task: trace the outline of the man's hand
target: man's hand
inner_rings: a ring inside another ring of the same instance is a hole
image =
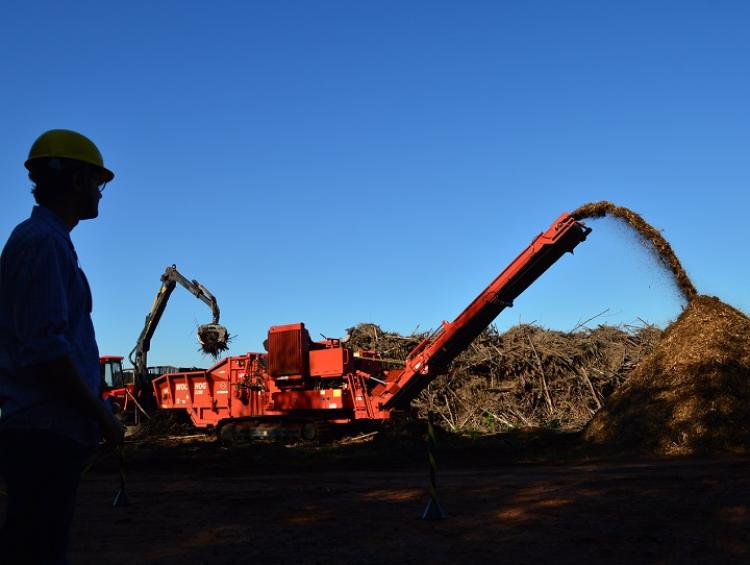
[[[100,422],[102,435],[106,446],[114,448],[123,442],[125,431],[125,426],[117,417],[110,413],[108,413],[104,421]]]

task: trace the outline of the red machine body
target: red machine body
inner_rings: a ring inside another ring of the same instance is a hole
[[[314,435],[314,427],[324,423],[346,423],[358,420],[383,420],[389,418],[394,410],[406,408],[433,378],[447,370],[448,366],[494,319],[507,306],[565,253],[573,250],[591,230],[567,214],[563,214],[496,277],[453,322],[443,322],[440,328],[426,338],[408,355],[404,368],[391,369],[379,359],[376,352],[353,351],[338,339],[312,341],[303,323],[270,327],[266,344],[267,352],[227,357],[206,371],[166,374],[153,381],[156,402],[159,408],[187,410],[194,424],[200,428],[210,427],[255,430],[273,430],[285,426],[295,428],[304,435]],[[265,432],[253,435],[272,435]]]

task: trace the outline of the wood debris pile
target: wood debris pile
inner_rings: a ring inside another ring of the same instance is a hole
[[[553,331],[526,324],[513,327],[502,334],[492,327],[480,335],[451,365],[447,374],[436,378],[413,403],[421,417],[432,411],[439,425],[452,431],[471,433],[492,433],[530,426],[541,426],[565,429],[581,429],[602,405],[605,398],[621,384],[630,372],[653,348],[662,332],[653,326],[623,328],[606,326],[572,332]],[[351,346],[355,349],[376,350],[382,357],[404,360],[409,351],[425,336],[418,334],[407,336],[383,331],[375,324],[361,324],[349,330]]]
[[[181,410],[156,410],[147,418],[141,421],[140,425],[132,427],[129,435],[134,438],[139,439],[150,437],[163,437],[175,435],[186,435],[194,433],[195,429],[191,422],[187,413]]]

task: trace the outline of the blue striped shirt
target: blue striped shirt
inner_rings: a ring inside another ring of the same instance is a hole
[[[92,302],[89,285],[80,267],[67,227],[55,213],[41,206],[35,206],[30,218],[15,227],[0,256],[0,429],[15,428],[47,429],[91,446],[99,440],[99,431],[96,423],[60,399],[50,381],[56,375],[40,375],[35,366],[67,356],[71,358],[87,386],[96,394],[100,394],[99,354],[91,318]]]

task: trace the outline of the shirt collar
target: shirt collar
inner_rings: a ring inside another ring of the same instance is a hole
[[[37,205],[32,209],[31,218],[42,221],[69,240],[70,238],[70,234],[67,227],[55,212],[42,206]]]

